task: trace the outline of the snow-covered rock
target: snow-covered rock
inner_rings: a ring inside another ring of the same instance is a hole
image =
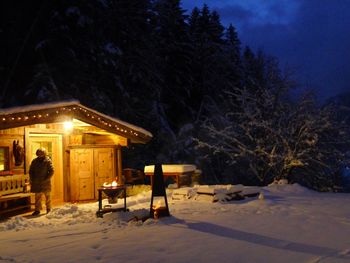
[[[196,192],[190,187],[182,187],[184,188],[180,188],[173,190],[172,195],[172,200],[184,200],[189,199],[195,196]]]

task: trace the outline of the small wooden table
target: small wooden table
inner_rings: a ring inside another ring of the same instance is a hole
[[[195,170],[196,170],[196,166],[192,165],[171,164],[163,164],[162,167],[163,174],[164,178],[168,177],[172,177],[174,178],[178,188],[181,186],[180,177],[183,176],[188,176],[189,178],[189,185],[191,182],[191,177]],[[153,182],[154,166],[152,165],[148,166],[145,166],[144,172],[146,176],[149,176],[151,181],[151,185],[153,185]]]
[[[122,211],[127,211],[126,202],[126,185],[119,185],[121,186],[106,187],[102,187],[98,189],[98,211],[96,212],[96,216],[102,218],[104,213]],[[104,193],[109,197],[116,197],[122,192],[123,192],[124,202],[124,206],[120,208],[114,208],[110,206],[106,206],[102,207],[102,193]]]

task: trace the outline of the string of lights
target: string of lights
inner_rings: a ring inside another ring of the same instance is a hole
[[[89,110],[81,106],[74,106],[69,106],[36,110],[30,110],[26,112],[22,112],[5,114],[0,115],[0,129],[4,129],[13,127],[20,122],[22,127],[23,126],[37,123],[54,122],[60,119],[60,118],[65,119],[74,117],[81,120],[93,125],[97,125],[98,127],[103,128],[114,133],[124,136],[129,137],[141,138],[147,141],[152,137],[119,123],[115,119],[110,119],[106,116],[99,115],[99,114],[91,110]]]

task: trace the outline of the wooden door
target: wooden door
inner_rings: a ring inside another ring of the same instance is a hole
[[[98,149],[94,149],[94,158],[95,180],[95,198],[98,198],[98,194],[97,189],[101,187],[105,182],[108,183],[112,183],[113,180],[116,180],[115,169],[115,152],[114,154],[115,149],[113,148],[96,148]]]
[[[63,161],[62,150],[62,136],[58,134],[29,134],[29,147],[30,145],[29,153],[29,157],[27,160],[28,164],[28,168],[32,160],[36,158],[36,150],[39,148],[45,148],[49,157],[52,161],[54,168],[54,174],[51,180],[52,188],[51,194],[53,203],[58,203],[63,202],[63,166],[62,159]]]
[[[70,171],[71,185],[70,183],[71,191],[71,201],[84,200],[90,200],[95,198],[94,193],[94,178],[93,155],[93,149],[72,149],[70,153]]]

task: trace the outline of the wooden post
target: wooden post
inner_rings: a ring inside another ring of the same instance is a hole
[[[124,180],[125,181],[123,177],[122,170],[122,154],[121,147],[119,144],[117,147],[117,169],[118,185],[124,184]]]

